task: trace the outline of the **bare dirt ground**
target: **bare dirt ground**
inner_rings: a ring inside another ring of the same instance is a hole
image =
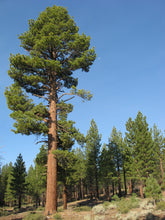
[[[115,209],[108,210],[102,215],[97,215],[99,216],[94,215],[93,211],[92,210],[88,211],[74,211],[75,207],[79,207],[88,206],[92,208],[94,206],[98,204],[100,204],[104,201],[91,201],[86,199],[86,200],[77,201],[69,203],[68,204],[68,208],[69,209],[58,212],[59,213],[63,220],[115,220],[119,219],[117,216],[117,210]],[[17,214],[13,214],[6,216],[4,216],[0,217],[0,220],[22,220],[30,211],[23,210],[23,212]],[[165,212],[158,212],[160,213],[153,212],[152,214],[150,213],[146,216],[139,219],[140,220],[165,220]],[[127,214],[123,214],[120,218],[120,220],[125,219],[126,215]],[[47,220],[48,219],[53,219],[53,216],[48,216]],[[140,210],[136,209],[136,212],[140,212]],[[38,211],[38,212],[43,214],[43,211]]]

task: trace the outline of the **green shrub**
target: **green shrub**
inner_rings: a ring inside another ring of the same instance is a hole
[[[57,208],[57,212],[62,212],[63,210],[63,208]]]
[[[132,197],[135,198],[137,198],[137,194],[136,193],[132,193]]]
[[[116,195],[115,194],[112,198],[112,200],[118,202],[116,201],[120,201],[120,198]]]
[[[42,206],[39,207],[35,210],[40,211],[44,211],[45,209],[45,207],[40,207]]]
[[[151,198],[155,199],[153,200],[155,201],[159,201],[162,197],[161,188],[158,183],[156,179],[151,175],[150,175],[146,182],[145,193],[146,197]]]
[[[164,192],[165,188],[165,182],[163,180],[163,183],[161,184],[161,188]]]
[[[60,214],[58,213],[56,213],[53,217],[53,219],[60,220],[62,220],[62,218]]]
[[[122,198],[117,204],[118,211],[122,213],[128,213],[130,209],[137,208],[139,207],[139,200],[134,196],[133,196],[129,199]]]
[[[107,210],[109,205],[110,205],[110,202],[106,201],[103,203],[103,206],[106,211]]]
[[[45,220],[45,218],[42,214],[33,212],[29,213],[25,218],[22,219],[27,220]]]
[[[133,195],[129,200],[128,204],[129,204],[130,209],[137,208],[139,208],[139,199],[135,196]]]
[[[118,202],[117,207],[119,212],[122,213],[128,213],[130,208],[129,209],[128,202],[125,202],[127,201],[123,198]]]
[[[8,215],[8,211],[7,211],[4,209],[0,209],[0,216],[7,216]]]
[[[80,212],[81,211],[91,211],[91,207],[89,206],[81,206],[80,207],[76,207],[75,206],[74,211]]]
[[[156,209],[159,210],[165,211],[165,201],[161,201],[156,204]]]

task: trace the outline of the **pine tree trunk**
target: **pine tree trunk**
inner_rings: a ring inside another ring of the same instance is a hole
[[[19,205],[18,203],[19,210],[21,207],[21,200],[22,198],[20,194],[18,199],[19,201],[18,200]]]
[[[45,207],[45,193],[43,193],[42,196],[42,207]]]
[[[27,198],[27,202],[29,205],[30,201],[30,196],[28,194]]]
[[[108,201],[111,201],[111,186],[109,184],[108,189]]]
[[[99,199],[98,184],[98,180],[97,167],[95,167],[95,171],[96,185],[96,190],[95,195],[96,193],[95,198],[98,199]]]
[[[63,209],[67,209],[67,194],[66,185],[64,185],[63,188]]]
[[[121,183],[120,172],[119,165],[118,168],[118,185],[119,197],[121,196]]]
[[[130,178],[129,187],[129,194],[132,194],[133,189],[132,186],[132,180]]]
[[[104,196],[106,195],[106,191],[104,185],[103,187],[102,192]]]
[[[56,96],[56,85],[52,83],[53,84],[51,90],[50,94],[49,111],[49,123],[48,142],[48,152],[47,171],[47,184],[46,201],[45,214],[47,215],[52,214],[57,211],[57,161],[55,157],[52,153],[53,150],[57,150],[57,115]]]
[[[163,183],[164,177],[164,172],[163,167],[162,158],[160,156],[160,161],[161,175],[161,183]]]
[[[78,199],[77,187],[78,186],[74,185],[74,195],[76,202]]]
[[[114,182],[112,182],[112,187],[113,197],[115,193],[114,185]]]
[[[84,199],[84,190],[83,183],[83,179],[81,177],[81,199]]]
[[[144,198],[143,191],[143,185],[141,181],[140,184],[140,194],[141,198]]]
[[[123,169],[124,181],[125,193],[125,195],[127,195],[127,191],[126,178],[126,174],[124,166]]]

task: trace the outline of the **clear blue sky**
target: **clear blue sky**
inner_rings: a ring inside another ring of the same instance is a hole
[[[55,4],[67,7],[69,14],[74,17],[75,21],[80,28],[80,33],[84,33],[91,36],[91,46],[95,46],[97,57],[95,62],[88,73],[77,72],[79,79],[79,88],[83,88],[91,91],[94,96],[92,101],[83,103],[77,98],[73,101],[74,109],[70,116],[72,120],[76,121],[76,125],[84,135],[89,128],[91,119],[94,119],[102,136],[102,143],[107,143],[110,134],[114,126],[124,134],[125,130],[125,124],[129,117],[135,118],[139,109],[146,116],[150,128],[155,123],[163,132],[165,128],[165,103],[164,99],[165,93],[165,15],[165,0],[103,0],[101,1],[95,0],[15,0],[0,0],[0,95],[1,99],[0,118],[0,155],[3,157],[2,162],[3,164],[15,161],[19,153],[21,153],[27,167],[31,165],[36,155],[39,151],[40,145],[36,145],[37,137],[17,135],[11,132],[13,121],[9,116],[10,111],[7,107],[6,100],[4,96],[5,87],[13,83],[7,74],[9,67],[9,57],[10,53],[15,54],[22,51],[17,35],[22,33],[28,30],[28,19],[36,19],[41,11],[45,10],[46,6],[51,6]]]

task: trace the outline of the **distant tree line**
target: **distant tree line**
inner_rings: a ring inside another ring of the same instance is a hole
[[[67,119],[67,115],[61,115],[59,121],[61,124],[66,123],[66,130],[62,132],[58,133],[58,149],[53,153],[57,160],[58,190],[58,198],[63,200],[64,209],[67,209],[67,202],[69,201],[87,198],[96,200],[102,197],[111,202],[111,197],[116,194],[120,197],[135,192],[142,198],[145,196],[145,190],[146,182],[152,181],[148,178],[153,178],[152,182],[157,181],[163,191],[165,187],[164,168],[165,170],[165,139],[162,132],[154,125],[152,129],[149,128],[146,117],[139,111],[135,119],[129,118],[126,124],[126,131],[124,136],[114,126],[107,143],[101,144],[101,135],[94,120],[92,118],[90,127],[85,137],[77,130],[73,126],[72,122],[70,127]],[[41,205],[45,207],[46,195],[47,161],[48,148],[46,144],[41,146],[40,151],[36,156],[33,167],[32,165],[26,172],[25,164],[21,155],[18,156],[13,166],[11,163],[2,166],[0,172],[0,206],[6,205],[13,206],[17,204],[20,208],[22,201],[28,203],[33,203],[37,206]],[[74,148],[76,138],[81,146]],[[151,191],[146,189],[146,194]]]

